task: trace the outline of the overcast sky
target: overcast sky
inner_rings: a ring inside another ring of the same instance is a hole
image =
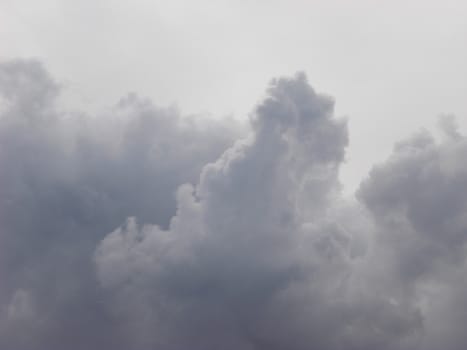
[[[243,119],[250,113],[271,77],[305,71],[314,87],[336,98],[336,114],[348,117],[351,141],[342,175],[349,191],[353,191],[373,163],[388,155],[394,141],[418,128],[434,126],[438,114],[454,113],[462,126],[467,115],[465,99],[467,92],[467,3],[461,0],[393,1],[373,1],[367,0],[343,1],[293,0],[249,1],[237,0],[201,1],[47,0],[40,1],[0,0],[0,58],[39,57],[65,87],[63,94],[67,107],[78,106],[87,110],[108,107],[129,91],[150,97],[160,106],[175,104],[185,113],[209,113],[218,118],[230,115]],[[367,138],[372,138],[372,148],[367,145]]]
[[[205,1],[139,1],[0,0],[0,349],[15,350],[218,350],[467,350],[467,135],[467,20],[467,5],[461,1]]]

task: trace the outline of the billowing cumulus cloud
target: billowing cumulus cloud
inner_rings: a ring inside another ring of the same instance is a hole
[[[158,108],[150,101],[130,94],[100,116],[60,111],[54,102],[61,89],[38,62],[14,61],[0,65],[1,116],[0,131],[0,347],[16,350],[69,349],[234,349],[239,350],[302,349],[338,350],[343,349],[464,349],[467,345],[465,333],[467,298],[465,251],[467,232],[467,165],[467,139],[458,132],[453,117],[444,117],[440,124],[443,135],[441,141],[424,131],[397,144],[389,159],[375,166],[353,197],[342,196],[338,177],[348,141],[347,122],[333,115],[333,99],[313,90],[304,74],[272,80],[263,101],[254,109],[246,129],[231,121],[216,121],[180,116],[177,110]]]
[[[377,256],[374,260],[384,267],[385,278],[389,283],[389,288],[395,286],[409,294],[413,305],[417,304],[423,320],[423,338],[419,340],[423,349],[464,349],[467,343],[463,325],[467,321],[466,306],[466,287],[464,275],[467,271],[465,259],[466,255],[467,227],[467,167],[464,161],[467,156],[467,139],[459,133],[452,118],[446,117],[440,120],[443,141],[437,142],[428,132],[424,131],[396,145],[392,156],[384,163],[375,167],[359,189],[358,196],[366,206],[377,223]]]
[[[150,101],[132,94],[122,98],[117,105],[98,116],[90,116],[80,112],[62,112],[57,108],[55,100],[61,89],[38,62],[18,60],[1,64],[0,70],[1,113],[0,126],[0,349],[39,349],[64,348],[71,349],[118,348],[120,335],[114,332],[115,321],[103,306],[104,297],[96,281],[93,260],[94,248],[106,234],[125,221],[128,215],[165,227],[176,211],[175,192],[180,184],[196,180],[201,169],[207,162],[215,160],[238,136],[241,128],[232,121],[207,121],[192,117],[181,117],[175,109],[158,108]]]

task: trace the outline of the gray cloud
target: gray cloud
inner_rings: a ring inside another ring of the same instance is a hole
[[[258,106],[252,121],[253,135],[230,148],[215,162],[205,166],[196,187],[187,185],[179,189],[178,211],[167,231],[148,224],[141,227],[132,219],[105,238],[95,254],[99,279],[105,288],[115,293],[113,305],[117,305],[140,348],[193,349],[215,348],[236,349],[309,349],[311,344],[318,349],[369,349],[389,346],[402,340],[422,323],[418,309],[402,297],[392,303],[389,296],[369,289],[375,278],[366,272],[364,253],[367,236],[357,228],[365,225],[362,210],[358,205],[340,203],[338,169],[343,160],[347,137],[346,122],[332,117],[332,100],[315,92],[308,84],[304,75],[299,74],[294,79],[281,79],[271,82],[266,100]],[[149,322],[141,322],[142,316],[148,318]]]
[[[100,116],[89,116],[82,113],[57,111],[55,99],[61,89],[38,62],[17,60],[0,65],[0,91],[3,97],[0,124],[0,274],[0,348],[17,349],[41,349],[60,348],[75,349],[120,348],[119,334],[114,334],[114,328],[117,323],[102,305],[103,295],[96,282],[92,258],[95,247],[105,234],[125,221],[129,215],[163,226],[167,225],[176,208],[175,193],[177,186],[188,181],[194,181],[205,163],[216,159],[241,131],[233,121],[203,121],[195,117],[181,118],[175,109],[160,109],[150,101],[131,94]]]
[[[333,117],[333,98],[315,92],[303,74],[271,81],[265,99],[253,110],[248,132],[232,121],[215,121],[182,116],[174,109],[157,108],[152,102],[131,93],[99,116],[59,111],[55,102],[61,88],[37,61],[12,61],[0,65],[1,118],[0,127],[0,347],[14,350],[71,349],[245,349],[311,349],[329,350],[350,349],[465,349],[467,343],[463,326],[467,320],[465,272],[467,167],[461,162],[467,154],[467,139],[458,131],[453,116],[440,119],[441,141],[424,131],[398,143],[389,159],[374,167],[353,198],[342,196],[338,179],[348,140],[347,121]]]
[[[465,262],[467,231],[467,198],[464,191],[467,186],[467,168],[462,160],[467,157],[467,139],[459,133],[452,118],[448,116],[440,120],[441,129],[444,133],[442,141],[438,142],[428,132],[424,131],[404,141],[397,144],[391,157],[384,163],[375,167],[359,189],[358,195],[369,210],[377,224],[377,255],[374,259],[385,265],[384,272],[391,288],[396,287],[409,293],[413,304],[417,304],[424,321],[424,333],[420,348],[427,349],[465,349],[467,339],[462,326],[467,320],[465,313],[465,302],[466,286],[461,275],[465,274],[467,267]]]

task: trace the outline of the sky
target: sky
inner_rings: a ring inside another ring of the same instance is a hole
[[[467,102],[467,4],[462,1],[226,1],[138,1],[0,0],[0,349],[19,350],[67,349],[72,350],[186,350],[222,349],[231,350],[342,350],[462,350],[466,348],[467,273]]]
[[[62,96],[67,106],[95,111],[112,105],[122,96],[131,91],[149,97],[161,106],[176,105],[186,114],[210,114],[218,118],[230,115],[240,119],[247,118],[270,79],[278,75],[291,75],[298,71],[305,71],[316,88],[336,98],[336,113],[349,119],[351,140],[341,177],[349,192],[353,192],[373,164],[390,153],[394,141],[416,129],[433,127],[439,114],[456,114],[462,128],[467,112],[464,100],[467,90],[466,5],[463,0],[394,1],[342,0],[320,1],[242,1],[186,1],[106,0],[92,1],[46,0],[41,2],[2,0],[0,4],[0,58],[31,57],[41,59],[65,88]],[[373,138],[372,147],[367,147],[367,137]]]

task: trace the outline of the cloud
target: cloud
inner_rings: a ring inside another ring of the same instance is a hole
[[[0,347],[12,349],[41,349],[60,348],[75,349],[107,347],[119,348],[118,335],[112,334],[114,321],[102,305],[103,296],[96,282],[92,258],[95,247],[105,234],[124,222],[126,217],[131,215],[145,221],[167,226],[170,217],[176,213],[175,192],[180,184],[195,180],[204,164],[215,159],[230,145],[240,132],[240,127],[232,121],[208,121],[193,117],[181,117],[175,108],[158,108],[149,100],[133,95],[126,96],[115,106],[98,116],[90,116],[80,112],[62,112],[57,109],[55,101],[61,88],[49,75],[42,65],[35,61],[17,60],[0,65],[0,90],[2,97],[0,124],[0,312]],[[11,321],[11,314],[21,316],[21,324]],[[30,328],[27,342],[22,334],[25,326]],[[34,306],[35,313],[29,312],[30,307]]]
[[[314,90],[303,73],[271,81],[264,99],[254,109],[247,129],[230,120],[217,121],[181,116],[176,109],[156,107],[150,100],[131,94],[98,116],[60,111],[54,102],[61,88],[38,62],[19,60],[0,65],[0,90],[2,97],[0,131],[0,347],[14,350],[71,349],[235,349],[247,350],[280,349],[360,350],[371,349],[464,349],[467,343],[463,328],[466,318],[465,249],[467,226],[466,168],[462,161],[467,154],[467,139],[458,131],[454,117],[446,116],[439,121],[443,137],[439,140],[425,130],[396,144],[390,158],[374,167],[353,197],[343,197],[338,177],[348,142],[347,121],[333,116],[333,99]]]
[[[272,82],[266,99],[257,108],[252,121],[253,134],[230,148],[215,162],[204,166],[197,186],[184,185],[179,191],[177,215],[173,217],[168,230],[149,225],[140,226],[132,219],[104,239],[96,253],[99,280],[105,288],[115,293],[113,305],[117,305],[139,347],[173,349],[193,348],[258,349],[308,349],[311,344],[318,349],[338,349],[342,348],[371,349],[396,342],[421,325],[418,309],[409,304],[390,303],[390,296],[357,290],[363,282],[368,289],[373,281],[364,272],[355,271],[364,262],[365,236],[356,229],[365,221],[360,207],[340,202],[338,172],[347,142],[347,123],[332,116],[333,101],[328,97],[318,94],[310,87],[303,73],[291,79],[280,79]]]
[[[463,349],[467,343],[461,324],[465,324],[467,318],[465,314],[456,310],[465,309],[465,299],[466,286],[461,277],[466,272],[467,210],[467,200],[465,193],[467,182],[467,168],[462,160],[467,156],[467,140],[457,129],[452,117],[448,116],[440,120],[441,130],[444,134],[443,140],[439,142],[427,132],[423,131],[404,141],[397,144],[392,155],[386,162],[375,167],[359,189],[358,195],[369,210],[378,226],[376,255],[375,260],[387,265],[384,270],[391,288],[395,286],[411,295],[412,304],[418,304],[424,320],[424,335],[420,349]]]
[[[135,333],[134,337],[140,346],[181,349],[190,346],[194,348],[249,348],[262,347],[262,342],[269,342],[268,336],[281,331],[278,323],[267,321],[269,313],[274,313],[288,301],[289,286],[302,282],[314,266],[319,274],[321,260],[315,263],[309,260],[301,244],[307,239],[327,250],[329,263],[345,264],[347,236],[336,227],[329,237],[314,238],[303,225],[302,217],[323,215],[322,210],[338,187],[337,168],[343,157],[343,149],[347,142],[346,122],[331,119],[332,102],[329,98],[318,95],[309,87],[304,76],[300,75],[293,79],[281,79],[272,83],[268,97],[257,109],[257,115],[253,120],[253,134],[230,148],[215,162],[208,164],[202,169],[198,186],[184,185],[178,191],[178,210],[167,231],[155,226],[139,226],[131,218],[125,227],[116,230],[104,239],[96,254],[99,279],[104,287],[117,290],[116,303]],[[303,210],[310,197],[315,201],[308,213]],[[141,317],[151,319],[145,324],[141,324]]]

